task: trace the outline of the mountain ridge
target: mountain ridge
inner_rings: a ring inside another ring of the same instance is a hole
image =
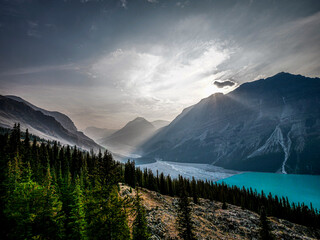
[[[96,151],[102,147],[86,136],[81,132],[77,131],[73,132],[65,128],[55,117],[44,114],[41,110],[36,110],[23,101],[17,101],[11,98],[6,97],[0,95],[0,125],[4,127],[12,127],[14,123],[20,123],[22,129],[28,128],[30,132],[41,137],[51,140],[59,141],[64,144],[75,145],[88,150],[93,149]]]
[[[291,173],[307,173],[320,174],[320,164],[317,159],[320,155],[320,151],[311,146],[320,144],[320,110],[314,106],[319,105],[320,78],[310,78],[299,75],[294,75],[287,73],[280,73],[268,78],[242,84],[233,91],[227,94],[214,94],[200,101],[196,104],[186,109],[167,126],[154,135],[149,141],[141,146],[144,157],[153,158],[158,158],[169,161],[211,163],[221,167],[245,171],[259,171]],[[271,143],[269,139],[274,132],[273,147],[264,147],[270,151],[257,155],[257,150]],[[300,158],[304,158],[303,163]]]
[[[16,101],[22,102],[29,106],[35,110],[40,111],[44,114],[50,116],[54,117],[57,121],[61,123],[64,128],[70,131],[74,132],[78,131],[77,128],[71,119],[66,115],[57,111],[49,111],[42,108],[36,106],[20,97],[13,95],[5,95],[5,97],[12,99]]]

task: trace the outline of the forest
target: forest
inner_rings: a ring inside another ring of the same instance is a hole
[[[119,198],[119,182],[125,183],[133,188],[145,188],[167,195],[180,197],[181,211],[187,211],[179,214],[181,222],[188,225],[178,224],[179,230],[183,239],[195,239],[191,231],[186,238],[183,234],[192,227],[191,211],[189,201],[198,202],[198,197],[223,202],[223,207],[227,209],[227,204],[233,204],[269,216],[273,216],[313,228],[320,228],[320,216],[318,211],[301,204],[290,204],[288,199],[256,192],[251,189],[241,189],[217,184],[211,181],[191,180],[181,177],[174,179],[159,172],[155,174],[149,169],[136,168],[135,163],[129,160],[124,164],[115,161],[109,151],[97,154],[79,149],[77,147],[63,146],[56,142],[45,141],[26,132],[21,132],[19,124],[15,124],[13,130],[0,129],[0,218],[2,229],[0,233],[0,239],[148,239],[150,235],[147,227],[145,211],[138,193],[134,200]],[[129,227],[128,220],[129,213],[134,216],[133,224]]]
[[[19,125],[15,125],[12,131],[1,130],[0,141],[0,173],[1,183],[0,187],[1,195],[0,204],[1,208],[0,215],[1,227],[0,239],[139,239],[146,234],[140,231],[146,225],[143,208],[137,195],[137,201],[128,201],[119,197],[118,190],[118,182],[122,180],[121,165],[113,160],[112,154],[107,151],[98,155],[80,150],[75,147],[62,147],[56,142],[46,142],[27,133],[21,133]],[[134,212],[135,218],[131,235],[128,223],[128,209]]]

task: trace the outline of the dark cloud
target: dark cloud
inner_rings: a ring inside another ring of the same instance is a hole
[[[228,80],[224,81],[214,81],[214,82],[213,84],[217,86],[219,88],[230,87],[235,85],[236,83],[232,81]]]
[[[106,127],[113,122],[116,129],[118,123],[124,124],[129,119],[134,117],[139,113],[149,119],[163,118],[163,114],[167,112],[166,119],[172,119],[185,107],[212,93],[210,89],[229,87],[245,82],[267,77],[283,71],[310,76],[319,76],[320,72],[320,0],[283,0],[279,1],[259,0],[209,0],[205,1],[189,0],[52,0],[33,1],[29,0],[0,0],[0,94],[15,94],[26,98],[35,103],[42,103],[41,107],[53,110],[66,111],[80,127],[97,124],[101,127]],[[98,104],[105,104],[98,109]]]

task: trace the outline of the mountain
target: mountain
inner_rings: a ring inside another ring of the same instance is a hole
[[[85,134],[91,138],[97,141],[98,140],[103,138],[107,138],[108,137],[117,131],[116,129],[99,128],[91,126],[92,127],[87,127],[84,131]]]
[[[205,163],[211,163],[218,166],[235,170],[292,173],[320,174],[320,79],[285,73],[280,73],[272,77],[243,84],[233,91],[225,95],[220,93],[214,94],[194,105],[186,109],[167,126],[159,130],[154,136],[141,146],[144,157],[153,158],[158,158],[169,161]]]
[[[150,122],[145,119],[141,117],[138,117],[133,120],[129,122],[122,128],[106,138],[100,139],[98,142],[102,145],[115,152],[126,155],[127,153],[131,153],[135,152],[135,148],[140,145],[149,138],[155,133],[157,129]]]
[[[70,118],[63,114],[58,112],[50,112],[39,108],[31,104],[20,98],[11,96],[7,97],[0,95],[0,126],[10,128],[16,123],[20,123],[22,129],[28,128],[30,132],[40,137],[47,139],[59,141],[64,144],[75,145],[86,150],[93,149],[97,150],[101,147],[81,132],[77,131],[76,128]],[[53,116],[58,116],[57,118],[61,120],[62,119],[63,124]],[[46,113],[50,113],[50,115],[44,114]],[[68,129],[64,126],[68,125]]]
[[[170,124],[170,123],[169,121],[161,120],[157,120],[150,123],[157,129],[159,129],[166,126]]]
[[[21,98],[17,96],[9,95],[4,96],[11,99],[12,99],[16,101],[24,103],[33,109],[37,111],[39,111],[46,115],[54,117],[58,122],[60,122],[63,127],[68,130],[72,132],[76,132],[77,130],[77,129],[72,120],[67,116],[66,115],[56,111],[48,111],[44,109],[38,107]]]

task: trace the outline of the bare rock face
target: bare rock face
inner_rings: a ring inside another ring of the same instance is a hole
[[[200,240],[227,239],[259,239],[259,223],[260,225],[259,215],[248,210],[244,210],[239,207],[228,204],[227,210],[222,210],[222,203],[203,199],[199,199],[199,204],[192,204],[196,238]],[[146,189],[142,189],[138,191],[141,194],[142,202],[146,209],[147,213],[147,219],[149,228],[152,235],[151,239],[179,239],[176,227],[177,209],[178,199],[160,194]],[[269,217],[269,225],[276,239],[303,239],[308,240],[320,238],[320,230],[311,229],[304,226],[299,225],[280,219],[273,217]],[[134,198],[136,193],[134,189],[130,192],[128,186],[120,184],[120,196],[125,197]]]
[[[167,126],[163,128],[143,145],[144,157],[161,159],[167,161],[203,163],[211,163],[222,167],[236,170],[291,173],[320,174],[320,147],[320,119],[320,99],[319,95],[320,89],[320,79],[304,77],[300,75],[294,75],[287,73],[280,73],[272,77],[243,84],[233,91],[225,95],[218,93],[203,99],[198,103],[186,109]]]

